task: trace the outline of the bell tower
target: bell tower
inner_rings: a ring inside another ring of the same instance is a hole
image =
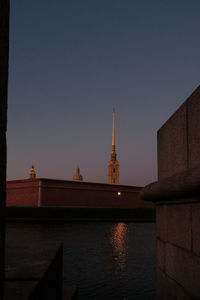
[[[111,184],[119,184],[119,164],[116,158],[117,158],[117,156],[115,148],[115,112],[113,108],[113,120],[112,137],[112,145],[111,158],[109,162],[108,169],[108,183]]]

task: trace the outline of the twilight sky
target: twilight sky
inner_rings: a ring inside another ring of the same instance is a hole
[[[200,0],[162,0],[41,0],[11,0],[10,37],[9,99],[8,122],[8,165],[7,176],[9,180],[27,178],[32,162],[35,166],[37,177],[63,179],[71,180],[78,165],[85,181],[98,182],[107,182],[107,166],[110,158],[112,127],[112,110],[115,106],[116,116],[116,146],[120,168],[120,184],[145,185],[157,179],[156,132],[194,90],[200,83]]]

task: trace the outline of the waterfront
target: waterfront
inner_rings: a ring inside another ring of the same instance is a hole
[[[7,237],[10,241],[14,236],[25,240],[34,239],[37,247],[37,240],[43,240],[44,242],[48,240],[55,241],[62,241],[64,245],[64,279],[68,285],[72,285],[78,287],[78,295],[77,299],[89,299],[138,300],[153,300],[155,297],[155,223],[136,223],[114,222],[76,222],[54,223],[26,223],[9,223],[7,227]]]

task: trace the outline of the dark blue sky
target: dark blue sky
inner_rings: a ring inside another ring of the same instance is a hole
[[[107,182],[107,165],[110,158],[112,126],[112,110],[114,105],[116,112],[116,145],[120,167],[120,184],[144,185],[156,179],[156,132],[161,126],[192,92],[199,85],[200,77],[200,20],[199,16],[200,1],[176,1],[92,0],[26,1],[11,1],[10,41],[9,107],[8,120],[8,179],[27,178],[30,165],[34,163],[38,177],[71,179],[78,164],[85,181]]]

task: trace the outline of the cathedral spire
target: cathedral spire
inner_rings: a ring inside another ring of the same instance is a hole
[[[108,183],[113,184],[119,184],[119,164],[116,158],[117,156],[115,148],[115,112],[113,108],[113,118],[112,135],[112,145],[111,158],[108,167]]]
[[[115,148],[115,111],[113,107],[113,122],[112,137],[112,147],[114,151]]]

